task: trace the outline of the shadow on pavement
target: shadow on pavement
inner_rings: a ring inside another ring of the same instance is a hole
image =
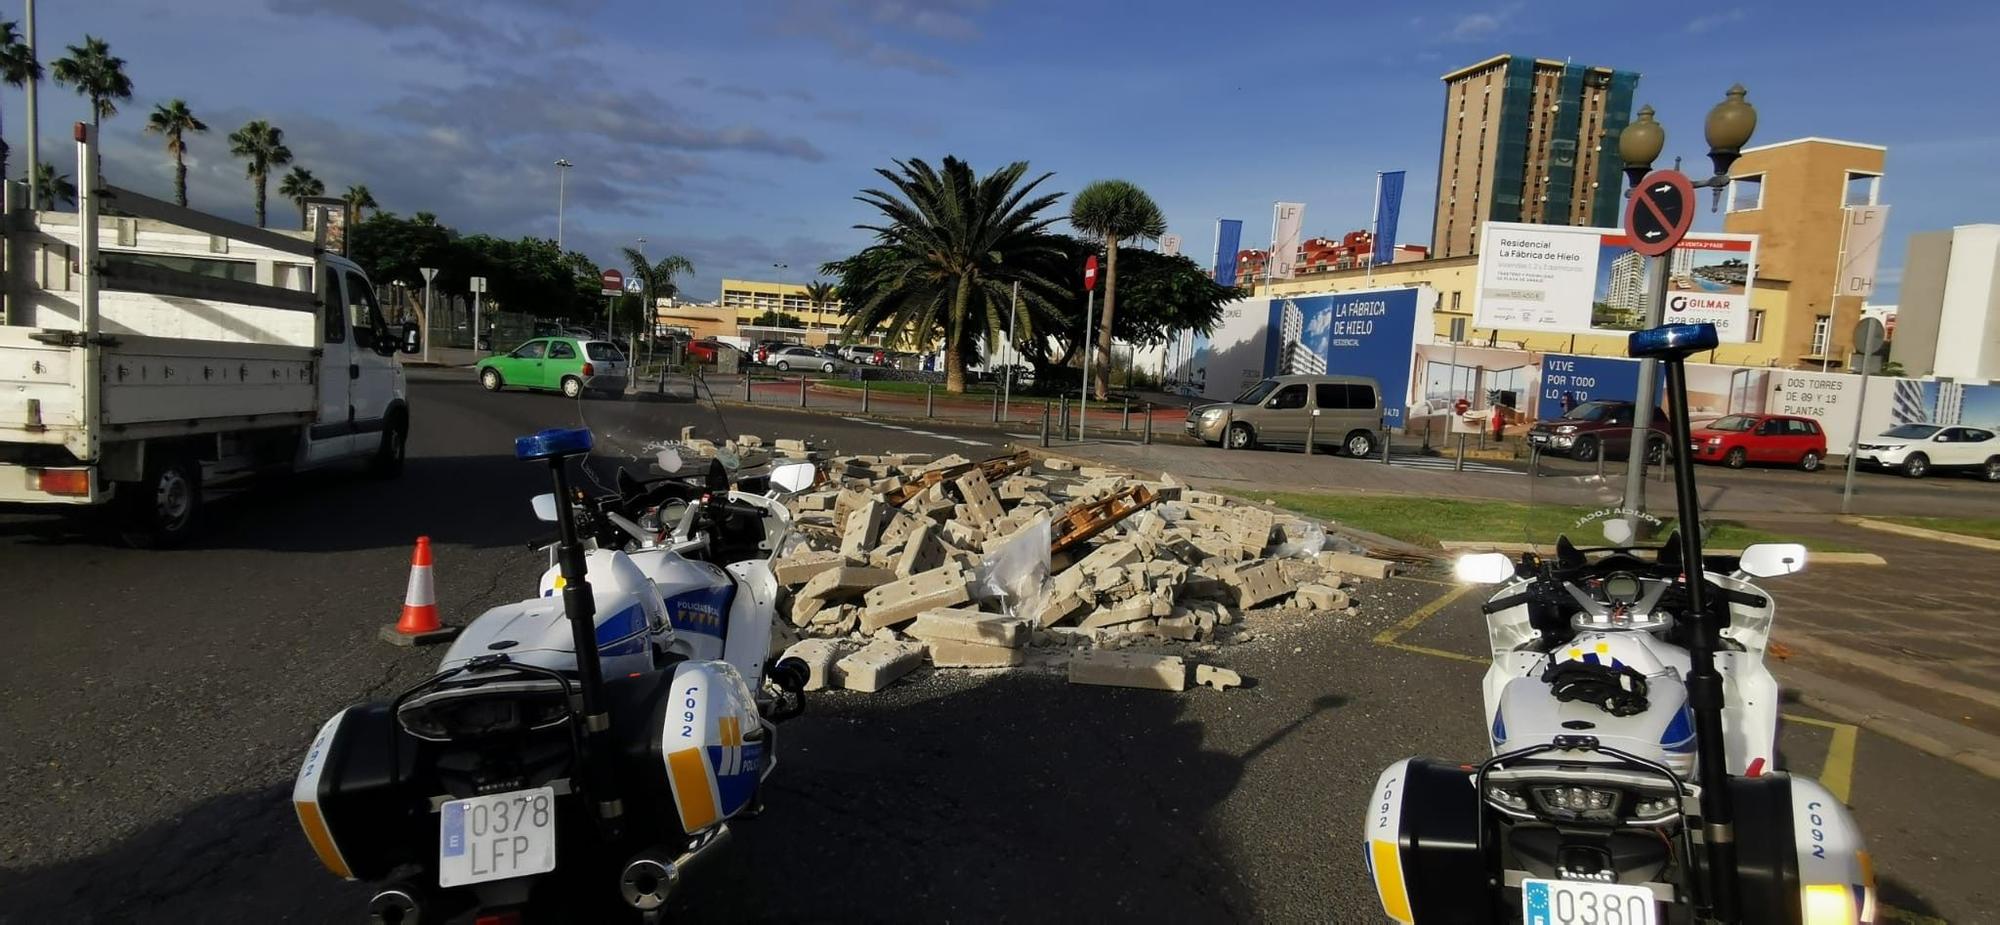
[[[1211,822],[1217,807],[1237,789],[1246,761],[1209,747],[1202,725],[1184,715],[1194,695],[1071,686],[1059,676],[1015,672],[985,680],[932,675],[876,695],[821,695],[809,713],[780,730],[779,765],[766,791],[767,813],[737,826],[737,840],[682,895],[676,921],[984,921],[1012,919],[1214,921],[1254,918],[1247,878]],[[340,882],[319,868],[295,826],[286,782],[212,798],[85,858],[0,871],[0,923],[170,921],[358,921],[370,889]],[[574,896],[559,903],[573,922],[609,922],[603,907]],[[1320,698],[1313,712],[1336,707],[1340,698]],[[1272,735],[1281,739],[1310,715]]]

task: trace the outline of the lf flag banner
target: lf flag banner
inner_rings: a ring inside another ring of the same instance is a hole
[[[1376,205],[1377,222],[1374,230],[1374,252],[1372,258],[1373,263],[1388,264],[1393,262],[1400,208],[1404,188],[1405,171],[1398,170],[1382,173],[1378,183],[1378,197]]]
[[[1179,256],[1182,244],[1182,237],[1177,234],[1163,234],[1160,239],[1160,251],[1163,256]]]
[[[1872,292],[1889,211],[1888,205],[1849,207],[1845,209],[1846,227],[1836,296],[1869,296]]]
[[[1241,244],[1242,220],[1217,219],[1217,247],[1214,261],[1212,278],[1220,285],[1234,287],[1237,283],[1237,257]]]
[[[1274,204],[1273,243],[1271,252],[1267,260],[1267,274],[1270,279],[1290,279],[1294,275],[1301,239],[1304,204],[1300,203],[1279,202]]]

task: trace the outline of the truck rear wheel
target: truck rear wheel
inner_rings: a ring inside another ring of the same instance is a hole
[[[404,465],[409,424],[406,413],[396,412],[385,423],[378,449],[369,462],[369,473],[377,478],[390,479],[401,475]]]
[[[190,455],[169,451],[149,452],[144,481],[119,484],[119,499],[122,505],[120,535],[124,542],[135,548],[163,548],[181,545],[194,534],[201,505],[200,463]]]

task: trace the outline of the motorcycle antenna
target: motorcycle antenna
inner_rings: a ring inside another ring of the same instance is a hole
[[[1705,899],[1714,922],[1735,923],[1740,917],[1733,807],[1722,716],[1723,686],[1713,655],[1720,644],[1720,624],[1708,606],[1708,584],[1703,566],[1701,512],[1691,452],[1670,453],[1676,477],[1676,500],[1688,611],[1695,623],[1688,647],[1691,668],[1687,679],[1688,701],[1694,717],[1697,764],[1701,786],[1702,843],[1707,857]],[[1659,359],[1665,370],[1674,445],[1684,450],[1691,442],[1685,358],[1715,348],[1720,340],[1713,324],[1675,324],[1634,332],[1627,341],[1630,357]]]

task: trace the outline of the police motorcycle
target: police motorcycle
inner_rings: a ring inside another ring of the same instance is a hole
[[[1764,662],[1775,607],[1756,582],[1800,571],[1807,552],[1798,544],[1758,544],[1729,556],[1704,553],[1701,502],[1688,452],[1675,452],[1665,467],[1639,460],[1580,462],[1539,455],[1531,468],[1530,544],[1561,530],[1553,548],[1532,546],[1516,559],[1497,553],[1466,556],[1456,564],[1460,581],[1500,586],[1483,604],[1493,659],[1481,685],[1492,754],[1475,764],[1416,757],[1398,761],[1381,774],[1369,800],[1363,834],[1369,870],[1386,916],[1402,923],[1526,923],[1530,925],[1648,925],[1716,922],[1809,925],[1873,923],[1877,901],[1872,867],[1859,829],[1848,809],[1818,782],[1777,769],[1778,686]],[[1675,448],[1691,446],[1684,357],[1717,344],[1713,325],[1683,323],[1633,333],[1629,355],[1662,361]],[[1672,519],[1648,513],[1644,495],[1673,498]],[[1601,532],[1607,545],[1579,548],[1569,537]]]
[[[671,448],[656,456],[665,476],[634,477],[620,454],[608,479],[593,465],[591,429],[548,429],[516,440],[516,458],[548,464],[556,490],[532,499],[536,514],[559,528],[536,596],[485,611],[454,640],[433,675],[390,700],[356,704],[332,717],[313,739],[292,796],[300,823],[323,865],[340,877],[383,884],[366,909],[370,921],[395,925],[442,922],[472,908],[480,921],[511,925],[559,916],[602,901],[645,922],[659,922],[678,886],[730,839],[730,823],[760,813],[759,787],[775,768],[776,724],[802,712],[807,668],[797,659],[769,662],[770,634],[779,592],[769,561],[792,537],[783,495],[813,483],[812,465],[779,466],[762,477],[737,479],[719,459],[689,475]],[[597,493],[580,490],[571,470],[580,470]]]

